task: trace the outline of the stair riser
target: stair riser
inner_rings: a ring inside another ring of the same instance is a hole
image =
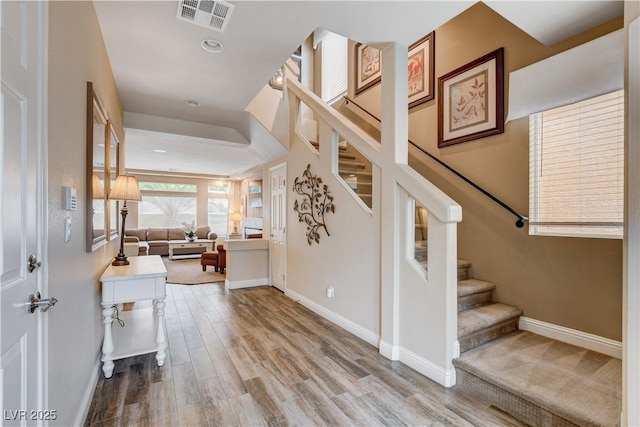
[[[469,274],[470,266],[466,266],[460,267],[459,265],[457,272],[458,280],[466,280],[470,278],[470,272]]]
[[[503,336],[511,332],[518,330],[518,322],[519,316],[504,321],[491,326],[458,338],[461,353]]]
[[[490,304],[492,301],[491,293],[492,295],[492,290],[487,290],[487,291],[469,295],[463,296],[458,297],[458,312],[464,311],[485,305]]]
[[[464,370],[456,366],[456,388],[465,392],[485,402],[490,402],[494,406],[520,420],[532,426],[544,426],[575,427],[577,425],[538,406],[511,393]]]

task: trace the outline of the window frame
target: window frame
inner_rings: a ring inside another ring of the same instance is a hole
[[[542,114],[568,107],[564,106],[551,108],[542,112],[534,113],[529,116],[529,199],[530,222],[529,235],[538,236],[573,237],[589,238],[622,239],[624,234],[624,208],[621,213],[623,217],[621,221],[603,222],[597,222],[545,221],[545,216],[541,217],[542,187],[543,168],[542,159],[544,152],[544,144],[542,130],[544,126]],[[620,114],[620,126],[616,132],[623,137],[620,143],[620,153],[624,163],[624,90],[616,90],[608,93],[574,103],[576,109],[581,108],[586,102],[598,97],[609,96],[615,94],[623,98],[616,106],[621,109]],[[621,169],[623,190],[620,194],[622,205],[624,205],[624,173]],[[579,116],[581,112],[575,111],[574,115]],[[576,129],[576,133],[581,132],[582,128]],[[552,173],[559,170],[554,168]],[[604,98],[603,103],[608,102]],[[572,134],[567,131],[566,135]],[[550,214],[545,214],[547,218]]]

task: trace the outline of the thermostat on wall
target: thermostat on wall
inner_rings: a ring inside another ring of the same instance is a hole
[[[64,201],[65,209],[73,211],[77,209],[77,193],[76,188],[72,187],[63,187],[64,191]]]

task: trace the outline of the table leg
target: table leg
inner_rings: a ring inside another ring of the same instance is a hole
[[[164,365],[165,355],[166,342],[164,324],[164,317],[165,297],[154,299],[154,314],[156,317],[157,324],[156,339],[156,346],[157,350],[156,359],[159,367]]]
[[[111,378],[114,368],[113,355],[114,347],[111,327],[113,321],[114,307],[110,305],[103,305],[103,311],[104,337],[102,349],[103,355],[101,359],[103,363],[103,371],[106,378]]]
[[[169,245],[169,259],[173,259],[174,254],[174,250],[172,249],[174,249],[172,245]]]

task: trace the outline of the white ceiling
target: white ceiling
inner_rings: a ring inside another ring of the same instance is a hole
[[[126,167],[130,169],[149,169],[163,171],[171,169],[219,175],[232,175],[269,160],[270,156],[283,155],[277,142],[265,132],[255,132],[256,123],[244,109],[286,59],[315,28],[321,27],[368,44],[396,41],[407,46],[472,5],[474,1],[232,1],[235,7],[225,32],[221,33],[176,19],[178,1],[94,1],[123,108],[127,112]],[[542,43],[552,44],[620,15],[623,11],[623,1],[587,1],[486,1],[489,6]],[[208,37],[221,41],[224,48],[221,53],[209,53],[200,48],[200,41]],[[185,122],[194,122],[193,127],[208,126],[203,134],[193,135],[185,130]],[[140,115],[151,116],[146,122],[154,122],[155,126],[140,126]],[[200,107],[186,106],[184,100],[197,100]],[[159,148],[167,150],[162,156],[152,151]],[[174,119],[168,124],[160,125],[166,119]]]

